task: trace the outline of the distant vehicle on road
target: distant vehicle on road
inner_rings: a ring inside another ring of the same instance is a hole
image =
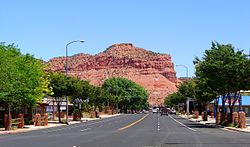
[[[153,113],[158,113],[159,112],[159,108],[157,107],[153,107],[152,110]]]
[[[148,110],[142,110],[142,113],[147,114],[148,114]]]
[[[165,108],[162,108],[161,111],[161,117],[163,115],[167,115],[168,117],[169,109]]]
[[[170,114],[176,114],[176,110],[175,109],[171,109],[170,112]]]

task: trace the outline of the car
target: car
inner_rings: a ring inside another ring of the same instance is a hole
[[[170,112],[170,114],[176,114],[176,110],[175,109],[171,109]]]
[[[162,109],[161,110],[161,117],[163,115],[167,115],[168,117],[169,109],[165,108],[164,108]]]
[[[148,114],[148,110],[142,110],[142,113],[147,114]]]
[[[159,112],[159,108],[157,107],[153,107],[152,110],[153,113],[158,113]]]

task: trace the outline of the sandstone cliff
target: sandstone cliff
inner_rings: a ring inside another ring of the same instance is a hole
[[[82,79],[89,80],[91,84],[96,85],[101,85],[104,80],[111,77],[121,77],[129,79],[133,81],[146,88],[148,92],[149,96],[149,100],[150,105],[163,105],[164,99],[167,95],[176,91],[176,87],[177,81],[176,74],[173,63],[169,54],[161,54],[146,50],[142,48],[135,47],[129,43],[124,44],[116,44],[109,47],[104,51],[100,53],[95,55],[83,54],[77,54],[68,58],[68,64],[69,74],[73,76],[77,76]],[[65,57],[57,57],[52,59],[48,62],[49,70],[63,72],[65,72]]]

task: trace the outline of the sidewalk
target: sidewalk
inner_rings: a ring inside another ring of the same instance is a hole
[[[4,128],[0,128],[0,135],[5,134],[13,134],[22,132],[26,132],[35,130],[39,130],[49,128],[61,126],[66,126],[66,124],[59,123],[58,121],[49,121],[48,125],[46,126],[39,126],[29,125],[25,125],[23,129],[18,129],[18,128],[13,130],[7,131],[4,130]],[[84,122],[97,120],[105,118],[108,118],[120,115],[120,114],[111,115],[103,114],[105,115],[100,115],[100,117],[98,118],[81,118],[81,121],[75,121],[69,120],[69,125],[77,124],[80,123]]]
[[[198,116],[200,117],[196,119],[192,117],[194,116],[192,115],[178,115],[183,118],[188,119],[191,121],[198,122],[201,124],[207,125],[210,126],[216,127],[215,118],[208,117],[208,121],[203,121],[201,116]],[[230,127],[225,127],[221,129],[225,129],[224,130],[236,131],[248,133],[250,133],[250,126],[248,125],[247,124],[246,128],[242,128]]]
[[[215,118],[208,117],[208,120],[207,121],[203,121],[202,118],[202,116],[198,115],[200,116],[196,119],[197,118],[193,118],[193,115],[178,115],[183,118],[188,119],[191,121],[198,122],[205,125],[211,125],[209,126],[214,125],[215,125]]]
[[[48,122],[50,123],[46,126],[39,126],[29,125],[25,125],[23,129],[21,129],[15,128],[14,130],[6,131],[5,132],[4,128],[0,128],[0,135],[3,134],[13,134],[22,132],[26,132],[34,130],[38,130],[42,129],[55,127],[60,126],[66,125],[67,124],[56,123],[52,123]]]

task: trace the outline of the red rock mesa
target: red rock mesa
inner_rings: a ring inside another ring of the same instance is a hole
[[[126,78],[133,81],[142,86],[148,91],[149,96],[148,101],[150,105],[162,105],[166,96],[176,91],[177,90],[176,86],[177,82],[176,73],[174,70],[174,65],[169,54],[163,54],[157,53],[133,46],[133,44],[129,43],[125,43],[121,44],[115,44],[109,47],[104,51],[95,55],[84,54],[82,53],[78,54],[68,57],[68,63],[69,75],[79,77],[80,79],[89,80],[91,84],[96,85],[101,85],[105,79],[113,77],[121,77]],[[65,57],[55,57],[48,62],[48,70],[53,71],[65,72]]]

